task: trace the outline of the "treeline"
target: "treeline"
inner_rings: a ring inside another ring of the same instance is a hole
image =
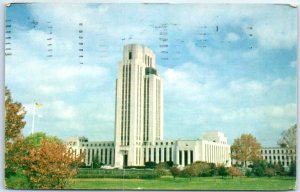
[[[223,165],[217,165],[213,163],[210,163],[199,161],[193,163],[184,167],[173,166],[175,165],[170,166],[170,163],[161,163],[156,165],[154,169],[159,175],[166,175],[171,174],[174,178],[179,177],[186,177],[190,178],[195,177],[203,177],[218,176],[222,176],[222,178],[226,176],[231,176],[232,178],[238,176],[248,176],[246,177],[254,176],[259,177],[266,176],[270,177],[275,176],[296,176],[296,163],[292,162],[287,171],[281,164],[274,164],[268,163],[263,160],[257,160],[247,167],[248,168],[242,167],[226,167]],[[153,165],[154,162],[147,163]]]

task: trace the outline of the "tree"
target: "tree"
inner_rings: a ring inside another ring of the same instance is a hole
[[[243,163],[244,166],[247,166],[247,162],[250,161],[252,161],[260,159],[261,155],[260,151],[261,147],[260,143],[258,143],[255,137],[250,134],[242,134],[239,138],[235,139],[233,145],[231,146],[232,158]]]
[[[24,119],[26,113],[21,103],[12,101],[12,98],[10,90],[6,87],[5,88],[5,144],[7,144],[7,142],[11,142],[18,137],[21,137],[21,131],[24,127],[26,123]]]
[[[39,148],[35,149],[35,148],[31,149],[29,155],[23,158],[24,164],[25,172],[28,176],[32,185],[32,188],[37,189],[63,189],[67,183],[69,179],[77,173],[77,168],[81,161],[81,157],[74,157],[71,151],[67,151],[66,146],[61,143],[55,142],[50,142],[44,139],[41,143]]]
[[[82,160],[85,154],[84,153],[79,156],[75,157],[72,151],[70,151],[64,143],[56,137],[48,136],[43,133],[37,133],[24,138],[21,133],[22,128],[26,125],[24,120],[25,112],[21,103],[13,102],[10,91],[6,88],[5,91],[5,181],[8,188],[29,189],[60,189],[64,187],[68,181],[69,178],[76,174],[78,167]]]
[[[170,168],[170,171],[174,179],[178,176],[179,176],[181,171],[180,171],[178,167],[174,166]]]
[[[252,169],[252,173],[256,176],[264,176],[265,174],[265,170],[267,167],[267,165],[265,161],[263,160],[257,160],[253,161]]]
[[[242,176],[242,173],[239,168],[235,167],[229,167],[228,170],[227,169],[229,175],[233,177],[232,178],[235,176]]]
[[[289,167],[289,170],[288,175],[291,176],[296,176],[296,162],[294,161],[292,161]]]
[[[297,138],[296,139],[297,133],[296,134],[297,130],[297,124],[295,124],[292,126],[287,130],[286,130],[281,133],[281,137],[278,141],[277,144],[282,147],[287,148],[294,148],[295,150],[296,146],[296,142]]]
[[[19,156],[23,156],[25,152],[24,149],[25,146],[22,145],[22,140],[23,138],[21,132],[26,123],[24,119],[26,113],[21,103],[13,101],[10,90],[6,87],[5,88],[5,177],[8,178],[13,175],[17,173],[20,161],[20,160]]]
[[[222,166],[219,166],[217,170],[218,170],[218,175],[222,176],[222,178],[225,178],[223,177],[228,175],[228,171],[226,169],[224,165],[220,165]]]

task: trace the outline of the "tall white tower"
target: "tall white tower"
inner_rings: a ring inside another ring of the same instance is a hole
[[[155,56],[152,50],[142,45],[132,44],[124,46],[123,54],[123,58],[118,67],[118,76],[116,83],[115,136],[115,167],[136,166],[140,166],[144,165],[143,150],[143,145],[153,145],[155,141],[162,140],[163,138],[163,90],[162,81],[156,67]]]

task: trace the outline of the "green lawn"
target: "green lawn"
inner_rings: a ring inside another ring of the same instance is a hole
[[[190,179],[188,178],[176,178],[175,180],[171,177],[167,176],[159,179],[151,179],[147,180],[143,179],[120,179],[106,178],[92,179],[94,178],[86,179],[73,179],[67,188],[74,189],[128,189],[141,190],[145,189],[162,190],[290,190],[295,189],[296,178],[292,177],[279,177],[269,178],[265,177],[257,178],[248,178],[244,177],[234,178],[233,179],[229,177],[224,179],[217,177],[199,177]]]

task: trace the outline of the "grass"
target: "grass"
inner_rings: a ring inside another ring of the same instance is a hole
[[[176,178],[175,180],[170,176],[166,176],[159,179],[123,179],[103,178],[97,179],[93,178],[87,179],[73,179],[67,188],[68,189],[120,189],[143,190],[290,190],[295,189],[296,181],[296,177],[277,177],[269,178],[265,177],[253,178],[242,177],[234,178],[228,177],[223,179],[219,177],[199,177],[188,179],[190,178]]]

